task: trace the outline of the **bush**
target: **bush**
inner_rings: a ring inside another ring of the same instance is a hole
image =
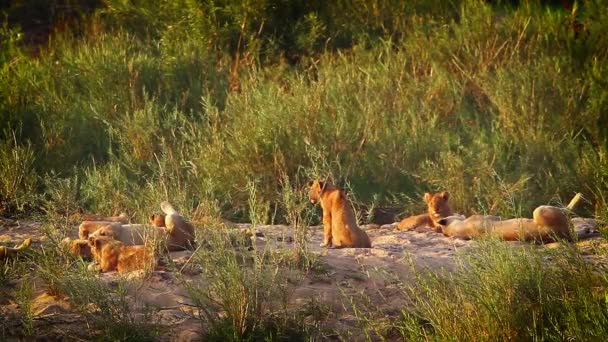
[[[379,1],[332,4],[312,2],[176,2],[159,0],[151,2],[108,1],[82,21],[80,36],[58,31],[52,37],[52,43],[35,58],[24,56],[6,59],[0,90],[5,96],[0,102],[1,141],[17,146],[29,146],[37,154],[32,166],[36,175],[54,174],[63,178],[77,177],[83,184],[85,210],[97,211],[136,209],[161,195],[180,194],[180,204],[187,211],[206,201],[216,201],[225,215],[237,220],[247,220],[247,183],[255,174],[261,201],[278,208],[281,174],[293,179],[301,172],[312,174],[323,165],[323,177],[332,174],[339,185],[349,184],[354,197],[364,204],[398,206],[411,213],[420,205],[411,201],[426,191],[450,190],[454,195],[454,209],[462,213],[491,212],[505,215],[526,214],[539,204],[563,201],[581,190],[592,205],[585,208],[588,214],[605,215],[606,175],[592,165],[605,165],[606,143],[606,86],[605,22],[601,1],[586,1],[569,12],[557,6],[542,7],[537,1],[513,5],[472,0],[436,3]],[[3,55],[20,56],[12,42]],[[16,127],[24,127],[14,138],[10,131]]]
[[[416,284],[403,286],[403,293],[411,303],[411,307],[403,310],[403,318],[396,326],[403,336],[409,339],[452,340],[550,340],[573,339],[594,340],[606,335],[606,323],[608,319],[606,298],[607,282],[603,275],[596,272],[596,267],[583,260],[575,245],[565,245],[555,251],[528,245],[517,246],[498,241],[483,241],[470,253],[460,256],[456,271],[450,274],[433,271],[420,271],[416,273]]]

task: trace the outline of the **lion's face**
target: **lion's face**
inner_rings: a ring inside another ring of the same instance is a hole
[[[314,181],[309,182],[308,186],[310,187],[309,196],[310,201],[312,204],[316,204],[320,199],[323,191],[325,187],[325,182],[317,180],[312,180]]]
[[[150,224],[151,224],[157,227],[165,227],[165,215],[159,214],[154,214],[150,216]]]
[[[112,225],[109,225],[102,227],[94,234],[100,237],[107,237],[112,239],[115,238],[115,234]]]
[[[449,197],[449,193],[444,191],[440,193],[435,194],[425,193],[425,201],[427,202],[429,215],[431,215],[431,218],[436,219],[447,216],[451,214],[451,210],[448,201]]]
[[[91,252],[90,246],[88,244],[86,240],[73,240],[75,241],[71,241],[71,251],[73,254],[81,256],[86,258],[87,256],[88,258],[92,257]]]

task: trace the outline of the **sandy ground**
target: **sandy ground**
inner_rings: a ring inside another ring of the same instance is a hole
[[[307,273],[293,288],[290,302],[293,307],[304,307],[313,302],[321,303],[331,314],[326,318],[346,333],[355,323],[349,301],[354,298],[361,298],[362,293],[374,303],[375,308],[389,315],[397,315],[406,304],[397,284],[392,278],[396,276],[406,282],[412,279],[411,262],[420,267],[438,271],[451,271],[455,265],[455,253],[468,251],[476,242],[446,237],[429,229],[403,232],[394,231],[394,225],[368,225],[362,227],[370,236],[373,248],[369,249],[329,249],[318,247],[323,238],[322,227],[310,227],[309,248],[320,256],[318,262],[320,271]],[[200,272],[193,268],[182,277],[177,277],[174,273],[164,270],[158,270],[143,278],[131,290],[140,303],[154,306],[157,320],[171,329],[162,336],[164,340],[187,341],[201,339],[201,323],[196,317],[196,311],[183,284],[183,280],[196,280]],[[42,284],[36,288],[32,307],[37,331],[46,331],[46,336],[56,338],[68,333],[78,336],[77,331],[86,326],[85,319],[72,311],[66,298],[50,295]],[[9,245],[17,244],[27,237],[34,237],[33,249],[45,244],[45,237],[40,231],[40,225],[34,222],[5,220],[0,222],[0,244]],[[291,240],[292,232],[291,227],[280,225],[262,225],[255,228],[262,235],[255,238],[256,247],[291,248],[292,242],[277,242]],[[4,314],[9,336],[18,332],[11,331],[11,323],[7,323],[10,313],[20,309],[13,299],[0,298],[0,317]],[[170,253],[177,267],[187,265],[192,251]],[[103,281],[115,282],[119,276],[114,272],[99,275]],[[237,229],[247,229],[249,225],[239,224]],[[136,273],[129,276],[139,279],[141,275]],[[356,341],[358,336],[351,336]]]

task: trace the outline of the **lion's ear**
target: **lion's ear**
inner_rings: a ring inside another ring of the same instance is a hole
[[[312,180],[308,182],[308,187],[311,187],[313,185],[314,181],[315,180]]]
[[[325,190],[324,189],[326,185],[326,182],[324,181],[320,181],[318,182],[319,184],[319,188],[320,186],[321,190]]]
[[[431,194],[427,192],[427,193],[424,194],[424,199],[427,203],[430,202],[431,198],[432,200],[432,196]]]
[[[449,192],[445,191],[441,193],[441,196],[446,200],[450,199],[449,198]]]
[[[90,236],[88,239],[88,243],[90,246],[94,246],[96,241],[96,238],[94,236]]]

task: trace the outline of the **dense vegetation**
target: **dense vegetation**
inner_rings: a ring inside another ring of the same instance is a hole
[[[291,308],[290,290],[307,276],[332,285],[332,267],[308,247],[307,232],[315,217],[302,186],[312,177],[327,177],[347,188],[358,209],[389,205],[406,213],[422,210],[421,192],[449,190],[454,210],[464,214],[478,212],[528,216],[536,205],[566,201],[579,190],[587,200],[584,213],[608,220],[608,1],[344,0],[218,0],[17,0],[0,4],[3,23],[0,30],[0,216],[47,213],[39,222],[45,244],[0,263],[0,299],[19,305],[18,315],[0,315],[0,337],[42,337],[31,303],[38,289],[64,295],[83,322],[72,323],[85,339],[154,340],[168,331],[154,316],[157,312],[127,291],[139,281],[125,278],[111,284],[87,271],[86,263],[61,249],[59,241],[73,234],[76,210],[109,214],[127,210],[138,223],[167,198],[196,223],[199,248],[187,262],[202,275],[184,283],[207,341],[364,339],[456,341],[535,340],[604,340],[608,332],[608,279],[601,263],[608,251],[598,243],[587,248],[564,242],[553,248],[482,239],[457,257],[453,272],[425,271],[413,262],[411,280],[386,273],[387,283],[410,304],[388,312],[368,299],[370,289],[343,293],[344,311],[356,320],[357,326],[329,325],[333,313],[317,297]],[[250,246],[220,221],[220,216],[251,222],[284,221],[294,226],[294,242],[268,239],[265,248]],[[165,261],[178,281],[187,272]],[[60,338],[79,337],[63,331]],[[356,277],[370,277],[365,268]]]
[[[421,192],[449,189],[455,209],[462,213],[483,212],[528,216],[535,205],[566,201],[578,190],[586,195],[588,213],[607,218],[608,162],[608,14],[605,0],[575,1],[572,7],[535,1],[510,2],[353,0],[349,1],[221,1],[169,0],[139,1],[104,0],[100,2],[58,1],[16,1],[4,6],[5,20],[0,36],[0,206],[5,214],[38,208],[64,213],[79,207],[94,212],[143,211],[167,197],[187,211],[203,203],[217,203],[227,218],[247,219],[247,184],[256,183],[259,203],[268,206],[268,218],[283,219],[284,213],[277,206],[285,179],[300,187],[311,176],[329,177],[349,189],[358,204],[395,206],[406,212],[421,210]]]

